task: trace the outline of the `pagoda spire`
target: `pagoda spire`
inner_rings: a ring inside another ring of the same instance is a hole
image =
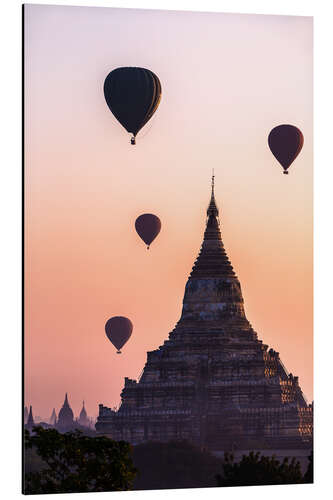
[[[56,411],[55,413],[55,409],[54,407],[49,421],[49,422],[51,425],[55,425],[57,420]]]
[[[58,421],[57,423],[60,428],[69,428],[73,425],[74,417],[73,412],[70,406],[68,400],[68,396],[66,392],[65,396],[65,400],[63,405],[59,412],[58,417]]]
[[[27,406],[24,406],[24,424],[26,424],[28,419],[28,414],[29,414]]]
[[[219,213],[219,212],[215,199],[215,195],[214,190],[215,180],[214,169],[213,169],[211,185],[211,197],[209,205],[207,209],[207,217],[213,216],[218,217]]]
[[[80,413],[80,417],[84,415],[86,416],[86,411],[85,407],[84,400],[83,401],[82,409]]]
[[[83,405],[78,419],[78,423],[81,425],[89,427],[89,422],[87,414],[85,407],[84,400],[83,401]]]
[[[29,429],[33,429],[32,428],[35,424],[33,417],[32,411],[32,407],[30,404],[30,408],[28,417],[27,424],[26,424]]]
[[[220,224],[218,219],[219,211],[216,203],[214,190],[215,184],[215,176],[213,171],[211,186],[211,196],[207,211],[207,220],[202,245],[198,256],[194,264],[185,289],[182,314],[178,325],[190,322],[194,324],[198,321],[202,324],[209,322],[224,322],[233,318],[246,320],[240,284],[225,250],[221,235]]]
[[[212,176],[211,193],[211,197],[209,205],[207,209],[207,219],[203,242],[200,252],[191,272],[191,278],[197,277],[206,278],[228,278],[236,276],[232,266],[225,251],[221,236],[220,225],[218,218],[219,210],[216,203],[214,190],[215,180],[214,172]]]

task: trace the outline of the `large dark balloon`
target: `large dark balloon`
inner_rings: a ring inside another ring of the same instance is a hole
[[[121,353],[120,349],[124,346],[131,336],[133,328],[133,326],[131,322],[128,318],[120,316],[116,316],[109,319],[105,326],[105,331],[108,338],[111,342],[117,349],[117,353]]]
[[[268,143],[272,153],[282,166],[284,170],[284,174],[288,174],[287,170],[291,164],[296,158],[300,152],[303,146],[304,140],[302,132],[296,126],[284,124],[286,125],[280,125],[272,129],[268,138]]]
[[[150,245],[159,233],[161,229],[161,222],[159,218],[155,215],[151,214],[143,214],[138,217],[135,222],[135,227],[137,232],[140,237],[146,244],[148,249]]]
[[[159,104],[161,97],[161,85],[157,76],[151,71],[145,68],[133,67],[120,67],[110,72],[106,78],[104,84],[104,93],[107,104],[112,113],[125,129],[133,135],[131,143],[135,145],[135,137],[141,128],[145,125],[155,112]]]

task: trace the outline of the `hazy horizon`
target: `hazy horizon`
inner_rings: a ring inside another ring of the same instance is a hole
[[[215,194],[220,213],[222,238],[228,255],[241,284],[247,316],[259,338],[279,352],[287,370],[299,376],[300,385],[309,402],[313,400],[312,255],[312,17],[184,12],[88,7],[25,5],[25,397],[35,414],[50,415],[54,406],[58,414],[66,391],[75,416],[80,412],[83,398],[89,416],[97,416],[99,402],[107,406],[117,406],[126,376],[137,379],[144,366],[147,352],[162,344],[180,317],[185,284],[200,248],[210,194],[211,171],[215,169]],[[157,73],[162,85],[162,100],[155,115],[138,136],[136,147],[129,145],[129,136],[109,111],[104,99],[103,84],[107,73],[119,66],[144,66]],[[298,126],[304,134],[304,147],[286,177],[266,144],[269,130],[283,122]],[[128,316],[134,325],[133,334],[119,356],[103,332],[106,319],[118,315]],[[149,212],[160,216],[162,229],[148,252],[134,230],[136,216]]]

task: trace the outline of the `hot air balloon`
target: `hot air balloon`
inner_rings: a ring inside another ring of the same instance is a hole
[[[159,233],[161,229],[161,221],[156,215],[152,214],[143,214],[138,217],[135,222],[135,227],[137,232],[140,237],[146,244],[148,250],[150,245]]]
[[[105,327],[105,331],[107,336],[110,341],[116,348],[119,355],[121,353],[120,349],[124,346],[131,336],[133,328],[133,326],[131,322],[128,318],[120,316],[116,316],[111,318],[106,322]]]
[[[161,97],[161,84],[157,76],[151,71],[145,68],[133,67],[120,67],[110,72],[107,76],[104,83],[104,94],[108,107],[116,118],[127,131],[132,134],[131,144],[135,144],[135,138],[140,129],[148,122],[155,112],[159,104]]]
[[[287,170],[292,163],[296,158],[300,152],[303,146],[304,140],[302,132],[296,126],[284,124],[285,125],[280,125],[272,129],[268,137],[268,143],[272,153],[282,166],[284,170],[283,174],[288,174]]]

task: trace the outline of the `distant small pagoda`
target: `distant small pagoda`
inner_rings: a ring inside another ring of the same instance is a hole
[[[51,415],[51,416],[49,420],[49,424],[53,426],[55,426],[57,422],[57,416],[55,410],[55,409],[54,407]]]
[[[83,403],[81,411],[78,420],[77,418],[77,423],[82,426],[85,427],[91,427],[91,422],[87,414],[84,401],[83,402]]]
[[[25,428],[29,430],[31,432],[35,424],[33,416],[32,407],[30,404],[30,407],[28,415],[27,423],[25,424]]]
[[[68,399],[67,392],[65,395],[65,399],[63,405],[60,410],[58,415],[58,419],[56,423],[56,426],[59,430],[64,431],[72,429],[74,426],[74,415],[72,410],[69,404]]]
[[[117,411],[100,404],[96,430],[117,440],[125,440],[135,444],[150,441],[186,440],[211,450],[252,449],[292,449],[312,447],[313,407],[307,404],[298,382],[298,378],[287,372],[277,352],[271,349],[260,340],[245,315],[241,286],[225,251],[220,232],[219,212],[215,200],[213,175],[211,197],[207,212],[207,219],[202,246],[186,285],[181,318],[163,345],[156,350],[147,353],[147,361],[139,381],[125,377],[125,386],[121,395],[121,404]]]
[[[29,413],[28,410],[27,406],[24,406],[24,424],[27,424],[28,418]]]

